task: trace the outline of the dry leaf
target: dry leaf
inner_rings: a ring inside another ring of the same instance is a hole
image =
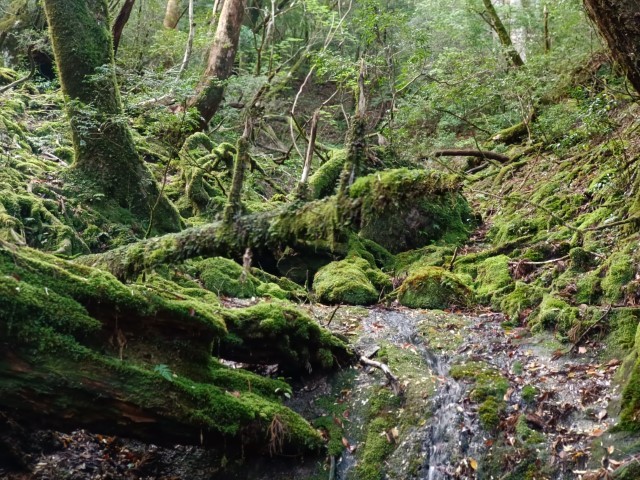
[[[471,467],[474,471],[477,470],[478,466],[478,464],[476,460],[472,458],[470,458],[469,461],[469,463]]]

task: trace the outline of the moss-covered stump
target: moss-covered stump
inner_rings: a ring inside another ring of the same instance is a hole
[[[468,286],[464,284],[458,276],[442,268],[436,267],[425,267],[412,273],[403,283],[398,291],[398,300],[402,305],[412,308],[446,309],[453,306],[464,307],[470,305],[473,301],[473,295]]]
[[[348,354],[345,345],[298,311],[284,305],[263,305],[232,311],[221,309],[215,295],[203,289],[178,285],[153,274],[144,284],[124,285],[108,273],[26,248],[1,247],[0,252],[0,408],[18,421],[33,427],[75,428],[83,427],[158,443],[203,443],[232,456],[248,446],[267,453],[270,447],[296,452],[319,447],[322,439],[306,421],[281,404],[282,396],[292,390],[286,383],[223,366],[210,355],[218,340],[223,352],[229,338],[244,345],[244,352],[258,351],[268,363],[295,362],[295,366],[332,367],[336,358],[344,360]]]
[[[390,278],[363,258],[352,256],[340,261],[330,263],[318,271],[314,279],[314,289],[320,302],[331,304],[342,303],[353,305],[369,305],[377,302],[385,290],[391,290]]]
[[[361,236],[374,241],[394,253],[422,247],[438,240],[451,244],[463,243],[467,238],[474,217],[468,204],[460,192],[461,186],[459,177],[434,171],[420,170],[397,169],[386,171],[360,178],[350,188],[349,197],[362,203],[358,227]]]

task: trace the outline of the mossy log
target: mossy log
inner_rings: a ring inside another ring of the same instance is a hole
[[[372,240],[393,252],[417,248],[439,240],[455,244],[466,240],[473,218],[469,205],[460,193],[460,182],[457,176],[422,170],[397,169],[378,173],[358,179],[349,189],[347,195],[339,195],[303,204],[295,203],[274,211],[238,217],[230,224],[217,222],[132,244],[101,254],[80,257],[77,262],[105,269],[121,279],[131,279],[160,265],[176,263],[199,256],[221,256],[240,259],[248,246],[253,250],[254,257],[268,270],[276,265],[288,252],[313,258],[318,268],[336,258],[347,255],[349,237],[356,231],[363,238]],[[308,272],[313,274],[317,267]]]
[[[0,409],[24,426],[69,429],[81,427],[162,444],[183,443],[208,445],[232,456],[244,446],[267,452],[272,441],[268,434],[272,422],[282,425],[284,448],[296,453],[321,446],[321,438],[310,424],[282,404],[283,396],[292,390],[284,381],[265,378],[247,371],[227,368],[211,355],[212,351],[228,360],[248,360],[247,352],[255,352],[252,362],[284,363],[285,372],[297,373],[347,364],[351,356],[346,345],[294,307],[274,302],[244,309],[227,309],[220,306],[215,295],[200,288],[186,288],[152,275],[144,284],[124,285],[107,272],[72,263],[28,248],[0,246]]]

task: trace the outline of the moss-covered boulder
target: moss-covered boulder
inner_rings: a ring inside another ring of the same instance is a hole
[[[607,269],[606,274],[602,280],[601,285],[603,292],[605,298],[611,302],[616,302],[624,298],[626,285],[634,278],[635,270],[633,263],[633,258],[630,253],[624,252],[619,252],[612,255],[607,262]]]
[[[474,220],[470,207],[460,192],[461,186],[459,177],[438,172],[423,170],[396,169],[384,171],[358,179],[350,188],[349,193],[350,198],[361,203],[357,227],[362,237],[375,241],[393,253],[419,248],[439,240],[451,244],[462,243],[467,237]]]
[[[473,294],[469,287],[456,275],[442,268],[436,267],[424,267],[412,273],[403,283],[398,291],[398,300],[402,305],[413,308],[445,309],[454,306],[464,307],[470,305],[473,300]]]
[[[367,305],[376,303],[382,295],[383,291],[391,289],[390,278],[363,258],[351,256],[341,261],[333,262],[319,270],[314,278],[314,289],[319,301],[330,304],[343,303],[354,305]]]
[[[220,295],[237,298],[266,297],[281,299],[302,298],[306,296],[304,290],[292,281],[269,274],[256,269],[251,269],[246,273],[242,266],[230,259],[222,257],[214,257],[198,261],[190,262],[188,270],[193,272],[206,289]]]
[[[545,290],[535,285],[527,284],[521,281],[516,281],[513,291],[503,297],[493,299],[492,306],[503,312],[513,321],[517,321],[522,314],[532,310],[540,304],[544,295]]]
[[[487,258],[477,267],[477,275],[475,283],[475,289],[479,300],[483,302],[488,301],[496,294],[499,294],[507,288],[513,285],[513,280],[510,273],[509,264],[510,259],[505,255],[498,255],[498,256]]]
[[[565,334],[575,323],[579,317],[579,310],[575,307],[571,307],[566,301],[549,294],[545,294],[539,306],[537,314],[530,320],[529,326],[532,330],[553,329]]]

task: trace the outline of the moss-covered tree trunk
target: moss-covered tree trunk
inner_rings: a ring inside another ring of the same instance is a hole
[[[607,43],[617,62],[623,67],[629,80],[636,91],[640,92],[640,0],[583,0],[586,10],[592,20],[596,25]]]
[[[168,0],[166,8],[165,15],[163,22],[164,27],[168,29],[175,29],[179,21],[181,13],[181,0]]]
[[[516,49],[508,32],[497,12],[491,0],[483,0],[485,11],[482,16],[496,33],[501,44],[504,49],[507,59],[513,66],[520,67],[524,65],[524,61]]]
[[[241,27],[244,16],[245,0],[226,0],[223,5],[214,40],[209,55],[207,66],[202,78],[197,88],[197,95],[191,100],[190,105],[196,107],[201,117],[201,128],[205,128],[218,110],[223,97],[224,87],[223,82],[231,76],[239,41]]]
[[[123,110],[115,75],[113,47],[106,0],[44,0],[60,80],[71,124],[75,156],[73,169],[82,179],[87,180],[110,200],[140,216],[149,216],[154,210],[157,230],[170,231],[180,228],[179,217],[176,210],[160,193],[156,182],[137,153]]]

